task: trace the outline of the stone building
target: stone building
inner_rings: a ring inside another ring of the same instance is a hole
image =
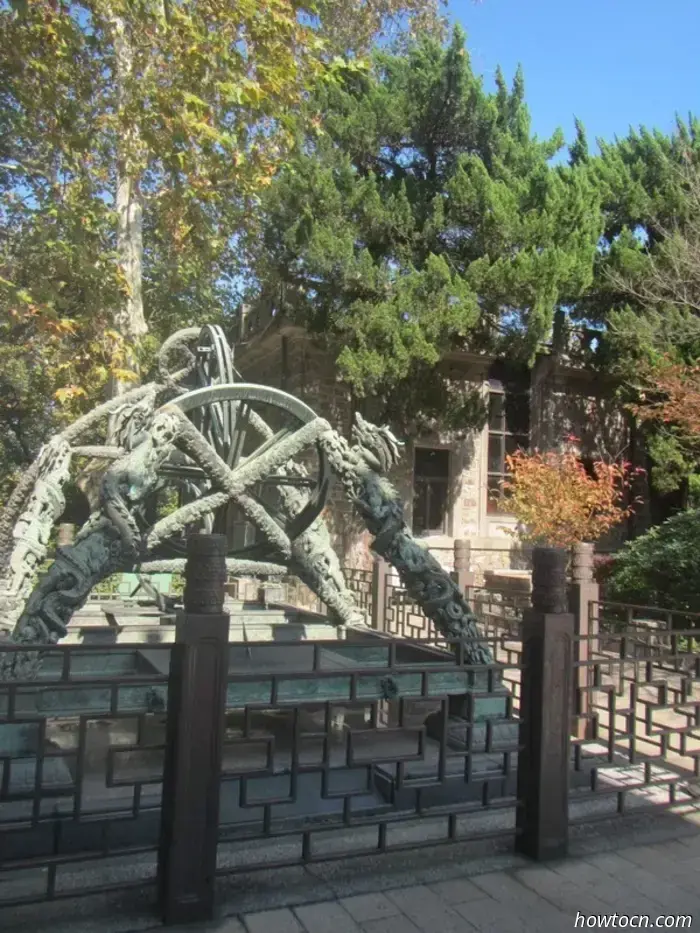
[[[520,446],[550,450],[570,434],[579,438],[583,459],[600,451],[613,455],[629,449],[627,420],[612,398],[612,387],[581,363],[592,348],[569,340],[565,349],[560,339],[539,355],[532,369],[518,380],[503,381],[504,362],[468,352],[451,352],[443,361],[451,377],[478,388],[489,405],[489,418],[482,430],[451,434],[438,432],[407,440],[402,464],[390,478],[403,496],[407,521],[447,568],[451,568],[454,540],[463,538],[470,542],[473,567],[479,580],[485,571],[526,569],[529,560],[513,535],[517,522],[497,504],[505,472],[505,456]],[[347,436],[353,420],[353,400],[346,386],[340,381],[332,354],[316,345],[305,330],[274,318],[253,321],[244,313],[236,340],[236,367],[245,381],[267,384],[295,394]],[[367,539],[344,499],[333,496],[326,514],[343,566],[364,567],[368,564]]]

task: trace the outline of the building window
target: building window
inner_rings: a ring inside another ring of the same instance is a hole
[[[503,482],[507,473],[506,458],[520,448],[527,449],[529,445],[529,397],[527,393],[506,393],[499,383],[492,382],[489,400],[488,445],[487,513],[492,514],[505,510],[503,499]]]
[[[416,448],[414,455],[413,516],[413,530],[415,534],[447,534],[448,516],[449,468],[450,451],[442,449]]]

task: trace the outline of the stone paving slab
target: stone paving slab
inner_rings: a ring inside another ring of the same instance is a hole
[[[471,880],[467,878],[462,878],[437,883],[431,886],[431,890],[440,897],[443,903],[450,905],[458,905],[484,898],[484,890],[478,886]]]
[[[336,901],[302,906],[295,909],[294,913],[307,933],[361,933],[361,928],[344,907]]]
[[[508,868],[427,885],[394,888],[381,892],[325,901],[281,910],[244,914],[240,919],[246,933],[475,933],[554,933],[575,929],[576,916],[649,916],[651,928],[659,917],[685,915],[692,917],[690,928],[700,925],[700,885],[697,880],[700,837],[624,848],[618,853],[605,853],[543,865],[531,863],[528,868]],[[679,884],[677,879],[694,880],[694,893]],[[212,933],[224,933],[223,929],[212,927]]]
[[[376,920],[380,920],[396,916],[402,916],[402,911],[398,905],[380,892],[340,899],[339,903],[357,923],[365,923]]]
[[[387,897],[400,908],[404,916],[408,917],[420,930],[442,931],[440,933],[472,933],[472,927],[454,908],[448,905],[435,893],[425,886],[419,886],[408,889],[404,888],[387,893]]]
[[[326,901],[307,906],[244,915],[241,919],[245,933],[475,933],[555,933],[575,928],[576,915],[610,917],[615,914],[627,917],[648,915],[652,927],[659,917],[685,915],[692,918],[691,928],[700,923],[700,884],[694,894],[670,880],[686,872],[689,861],[697,873],[696,840],[687,845],[682,842],[626,848],[619,853],[568,860],[550,865],[537,865],[524,869],[508,869],[427,886],[400,887],[385,892]],[[663,870],[652,875],[645,866],[664,860]]]
[[[683,821],[664,816],[650,821],[619,822],[614,833],[604,825],[572,839],[569,859],[543,864],[529,861],[513,853],[509,847],[473,843],[470,849],[460,845],[319,865],[220,877],[219,881],[221,913],[230,913],[213,922],[172,928],[175,933],[474,933],[557,933],[574,929],[576,916],[650,915],[652,929],[657,917],[682,914],[692,917],[691,929],[700,927],[700,814],[691,814]],[[153,933],[165,929],[156,922],[152,890],[102,896],[101,904],[89,909],[87,898],[0,913],[2,933],[31,933],[49,929],[54,933]]]
[[[328,900],[306,907],[289,908],[284,918],[289,927],[280,928],[280,933],[298,929],[292,924],[300,922],[303,933],[482,933],[551,933],[573,929],[577,914],[607,917],[648,915],[652,926],[658,917],[684,915],[692,917],[691,928],[700,923],[700,834],[673,841],[624,847],[616,853],[604,852],[545,865],[531,864],[527,867],[511,867],[427,885],[399,887],[371,894]],[[252,913],[241,918],[246,933],[257,933],[263,913]],[[266,928],[266,933],[275,933],[277,926]]]
[[[304,933],[304,929],[290,909],[282,909],[249,914],[244,919],[245,928],[249,933]],[[327,902],[329,907],[333,907],[333,902]]]

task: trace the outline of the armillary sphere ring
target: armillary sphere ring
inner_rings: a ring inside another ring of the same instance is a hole
[[[203,387],[179,396],[169,404],[178,406],[202,432],[211,445],[227,463],[235,480],[237,469],[250,464],[264,453],[273,450],[300,428],[317,419],[316,413],[303,402],[278,389],[252,384],[237,383]],[[291,542],[308,529],[324,508],[330,490],[331,474],[325,451],[315,442],[316,469],[307,469],[307,475],[301,476],[280,471],[263,477],[246,493],[259,503],[277,523]],[[193,488],[202,490],[210,485],[203,471],[197,467],[174,464],[162,468],[163,475],[177,476],[190,482]],[[303,504],[292,512],[280,511],[274,500],[274,491],[284,486],[304,490]],[[231,550],[229,556],[260,560],[274,556],[274,548],[268,541],[261,541],[249,546]],[[257,408],[272,410],[276,421],[282,416],[286,423],[280,430],[273,432]],[[222,437],[220,430],[227,422],[231,414],[232,435]],[[171,542],[179,551],[178,542]]]
[[[229,467],[234,467],[240,457],[241,448],[245,441],[245,408],[236,403],[219,401],[196,409],[190,413],[189,418],[215,451]],[[217,325],[205,325],[198,334],[195,350],[195,366],[186,384],[190,390],[209,387],[234,384],[237,374],[233,362],[233,353],[221,327]],[[182,505],[194,501],[205,495],[209,484],[205,476],[192,474],[188,476],[181,476],[180,500]],[[212,533],[218,518],[218,525],[225,524],[225,510],[221,510],[216,514],[209,514],[202,520],[202,530]],[[168,550],[184,556],[186,549],[186,540],[170,543]],[[240,430],[236,430],[237,413],[243,414]]]
[[[236,430],[237,414],[245,415],[245,407],[228,400],[214,402],[192,411],[190,419],[205,437],[228,466],[234,466],[240,454],[240,448],[244,442],[245,431]],[[191,388],[202,388],[235,384],[237,375],[233,362],[233,353],[221,327],[217,325],[207,325],[201,329],[196,350],[196,365],[194,374],[196,385]]]

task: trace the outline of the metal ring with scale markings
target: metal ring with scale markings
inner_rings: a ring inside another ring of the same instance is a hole
[[[302,401],[276,388],[244,383],[199,389],[181,396],[171,403],[177,406],[187,414],[201,407],[228,401],[241,402],[256,402],[279,409],[290,415],[299,427],[317,419],[316,413]],[[318,459],[318,476],[315,483],[313,478],[305,479],[275,475],[262,480],[261,486],[288,485],[298,487],[306,487],[310,489],[309,501],[298,514],[280,523],[287,534],[292,540],[309,527],[322,511],[326,503],[330,486],[331,474],[326,455],[318,443],[316,447]],[[267,439],[246,458],[247,462],[279,443],[289,432],[282,432]],[[233,552],[238,555],[257,556],[269,553],[269,547],[263,543]]]
[[[278,389],[249,383],[236,383],[232,352],[220,327],[208,324],[200,333],[197,350],[197,365],[193,379],[199,386],[170,402],[184,412],[234,474],[241,460],[248,462],[273,447],[298,428],[315,420],[317,414],[302,401]],[[330,488],[331,473],[325,452],[319,444],[315,444],[317,466],[310,476],[287,475],[284,471],[265,477],[249,495],[258,501],[281,527],[290,540],[294,540],[312,524],[324,508]],[[178,476],[186,485],[186,502],[205,494],[210,485],[205,473],[195,465],[172,463],[163,470],[164,475]],[[266,491],[282,485],[308,490],[307,500],[295,515],[277,513],[266,499]],[[232,549],[228,556],[261,560],[275,558],[275,552],[270,542],[262,541],[245,547]],[[283,414],[289,426],[275,433],[253,408],[257,405],[267,406]],[[166,549],[173,555],[181,553],[185,542],[172,541]],[[211,530],[211,520],[205,524]]]
[[[235,370],[233,364],[233,354],[221,328],[217,325],[205,325],[199,336],[196,351],[197,362],[195,372],[195,377],[198,387],[205,388],[235,384]],[[232,442],[234,438],[237,408],[232,402],[217,401],[192,413],[191,420],[221,457],[230,466],[234,465],[235,446]]]

